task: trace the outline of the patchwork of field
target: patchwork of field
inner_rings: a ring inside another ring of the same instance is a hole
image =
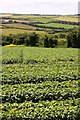
[[[41,38],[45,36],[46,35],[49,37],[53,36],[58,38],[58,43],[57,48],[51,48],[35,47],[30,47],[22,45],[15,45],[11,43],[10,45],[5,45],[0,51],[2,51],[2,56],[0,56],[0,63],[2,63],[2,71],[0,68],[0,74],[2,74],[1,79],[1,90],[2,88],[1,95],[2,103],[0,104],[2,120],[80,120],[80,87],[79,58],[79,50],[76,48],[58,48],[59,47],[67,47],[67,34],[75,27],[77,27],[78,20],[78,16],[63,16],[55,15],[51,16],[45,15],[34,15],[6,14],[2,14],[0,17],[2,17],[2,25],[0,25],[0,30],[2,31],[2,35],[7,36],[5,35],[13,34],[28,33],[35,32],[39,34]],[[13,20],[11,21],[5,22],[7,21],[5,20]]]
[[[7,119],[14,120],[12,119],[22,120],[26,119],[35,120],[64,120],[64,119],[68,120],[79,120],[80,112],[80,104],[79,100],[80,96],[79,85],[80,76],[78,70],[78,59],[79,61],[78,54],[78,49],[64,48],[40,48],[36,47],[16,46],[6,46],[2,48],[3,55],[2,60],[3,65],[2,70],[2,83],[1,81],[2,87],[2,104],[0,105],[2,112],[2,118],[3,120]]]
[[[72,16],[68,15],[64,15],[66,16],[62,15],[64,16],[56,15],[51,16],[45,15],[41,16],[37,15],[27,15],[23,14],[23,15],[9,14],[1,14],[0,16],[3,17],[12,18],[21,19],[25,19],[34,21],[43,22],[49,22],[53,20],[58,20],[65,21],[78,22],[79,16],[74,16],[70,15]]]
[[[78,25],[75,23],[78,23],[78,16],[67,16],[51,15],[53,16],[45,15],[25,15],[27,14],[22,15],[18,14],[20,15],[16,14],[2,14],[2,19],[3,21],[8,20],[13,20],[16,22],[6,22],[8,23],[3,22],[0,28],[1,28],[2,32],[3,35],[14,34],[25,33],[34,32],[42,34],[48,34],[54,36],[52,35],[57,35],[59,38],[59,33],[61,34],[62,32],[62,35],[65,31],[66,32],[65,34],[68,34],[70,30],[75,28],[76,27],[77,29]],[[64,22],[65,20],[65,23],[60,23],[63,22]],[[61,39],[60,37],[59,40]],[[65,46],[64,44],[63,47]],[[74,25],[73,23],[74,21]],[[68,23],[69,22],[71,23]]]

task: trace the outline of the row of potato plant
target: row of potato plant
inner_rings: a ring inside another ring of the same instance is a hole
[[[34,64],[23,65],[19,64],[9,65],[11,64],[7,65],[3,65],[2,70],[3,74],[2,75],[2,82],[0,83],[5,84],[13,84],[28,83],[37,83],[47,81],[58,81],[62,82],[60,81],[74,80],[78,80],[80,77],[78,69],[78,65],[76,62],[75,64],[71,62],[72,63],[64,63],[60,62],[62,63],[51,64],[51,63],[49,64],[45,63],[47,64],[43,63],[45,64],[40,64],[32,65]]]
[[[52,100],[58,100],[73,99],[78,98],[80,97],[79,93],[80,95],[80,92],[78,90],[78,81],[67,81],[65,82],[60,82],[62,83],[56,82],[47,82],[36,84],[22,84],[10,85],[6,85],[2,86],[2,102],[7,102],[9,101],[11,103],[17,102],[18,103],[22,102],[29,101],[37,102],[42,100],[46,101],[47,100],[51,101]]]
[[[27,120],[31,119],[29,120],[79,120],[80,118],[80,107],[78,99],[73,99],[75,100],[70,100],[60,101],[54,100],[50,102],[51,101],[39,101],[39,103],[35,103],[26,101],[27,102],[21,103],[12,103],[14,104],[7,103],[0,105],[2,113],[2,120]]]

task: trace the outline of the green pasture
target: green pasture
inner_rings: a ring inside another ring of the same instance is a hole
[[[47,24],[37,24],[40,26],[52,27],[59,28],[71,29],[72,28],[79,27],[76,25],[70,25],[66,24],[54,23],[51,23]]]

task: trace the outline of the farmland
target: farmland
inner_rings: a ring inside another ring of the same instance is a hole
[[[77,28],[79,24],[78,20],[78,16],[77,15],[73,16],[68,16],[52,15],[53,16],[45,15],[30,15],[22,14],[24,15],[20,14],[19,15],[17,14],[2,14],[1,16],[0,14],[0,18],[2,15],[2,26],[1,24],[2,34],[4,35],[24,33],[30,33],[35,32],[40,34],[40,36],[46,35],[51,36],[57,35],[59,43],[58,41],[58,47],[67,47],[67,43],[66,39],[67,35],[72,29]],[[63,41],[60,37],[60,34],[64,34],[65,36]],[[61,39],[61,44],[60,42]],[[7,19],[7,23],[6,21]]]
[[[20,14],[19,15],[15,14],[2,14],[2,23],[0,28],[2,31],[2,35],[8,35],[13,34],[13,35],[25,33],[27,34],[28,33],[32,33],[34,32],[40,35],[41,38],[45,36],[46,34],[48,37],[52,37],[57,36],[58,39],[57,40],[58,42],[57,47],[63,47],[61,48],[67,47],[67,36],[71,30],[75,29],[73,28],[78,28],[78,26],[80,23],[78,21],[78,16],[76,15],[74,16],[70,15],[72,16],[65,15],[67,16],[59,15],[51,15],[53,16],[45,15],[30,15],[22,14],[24,15]],[[65,34],[63,36],[63,38],[59,36],[61,36],[61,34]]]
[[[31,29],[35,30],[35,27],[27,25],[16,23],[14,24],[3,24],[3,26],[7,28],[7,27],[11,28],[9,27],[14,28],[26,29],[33,30]]]
[[[5,35],[14,34],[27,33],[31,33],[35,32],[39,34],[46,34],[46,32],[42,31],[29,30],[19,29],[12,28],[14,29],[10,28],[6,28],[8,29],[2,29],[4,30],[0,29],[2,30],[2,34]]]
[[[59,20],[68,21],[74,22],[78,22],[78,16],[60,16],[55,19]]]
[[[76,32],[74,29],[75,26],[77,29],[78,23],[78,16],[67,16],[51,15],[53,16],[45,15],[32,15],[3,14],[2,17],[2,23],[0,27],[2,31],[2,40],[3,46],[0,48],[2,52],[2,56],[0,56],[0,63],[2,63],[2,67],[0,71],[1,77],[1,102],[0,106],[1,110],[1,114],[2,120],[80,120],[80,101],[79,103],[80,95],[80,85],[79,58],[79,52],[78,48],[74,46],[75,42],[73,40],[72,46],[69,46],[68,44],[67,36],[70,37],[69,32],[73,31],[73,37]],[[77,39],[74,40],[77,41]]]
[[[49,24],[37,24],[40,26],[44,26],[51,27],[64,28],[68,28],[66,29],[70,28],[79,27],[75,25],[69,25],[56,23],[51,23]]]
[[[70,15],[72,16],[68,15],[70,16],[66,15],[60,16],[58,15],[54,16],[56,15],[51,16],[45,15],[41,16],[37,15],[39,16],[35,15],[28,15],[24,14],[22,15],[18,14],[20,15],[14,14],[2,14],[0,15],[1,17],[10,18],[23,19],[27,20],[25,19],[29,20],[27,19],[31,20],[30,19],[38,21],[43,21],[44,19],[44,23],[47,18],[47,22],[49,19],[49,21],[57,19],[56,20],[70,21],[73,22],[78,22],[78,18],[79,16],[74,15],[76,16]]]
[[[34,26],[33,25],[35,22],[36,24],[41,23],[39,24],[43,23],[43,25],[53,27],[59,28],[60,27],[66,28],[70,29],[68,28],[78,27],[76,25],[78,22],[78,16],[53,16],[55,15],[51,16],[47,16],[43,15],[39,16],[40,15],[36,16],[38,15],[17,15],[12,14],[8,15],[4,15],[2,17],[4,18],[1,20],[6,20],[6,19],[10,20],[8,19],[12,20],[17,21],[15,22],[21,23],[23,27],[22,27],[23,28],[27,27],[26,28],[28,27],[26,26],[25,25],[23,26],[23,22],[24,23],[26,23],[31,26],[29,26],[30,28]],[[11,25],[7,24],[7,25],[5,24],[1,24],[7,26],[8,27],[8,25],[9,25],[9,27],[14,25]],[[62,22],[61,21],[66,23],[63,24],[57,22]],[[14,27],[17,27],[17,24],[15,24]],[[38,26],[39,28],[41,27],[39,26]],[[34,27],[36,28],[35,25]]]
[[[65,119],[74,120],[79,120],[79,114],[80,110],[79,106],[79,94],[78,85],[80,77],[79,75],[78,68],[78,49],[66,48],[38,48],[34,47],[14,46],[5,46],[2,48],[3,54],[2,61],[3,65],[2,70],[3,72],[1,85],[2,83],[2,103],[1,107],[2,111],[2,119],[11,119],[9,120],[17,119],[21,120],[25,119],[42,120],[50,119],[59,120]]]

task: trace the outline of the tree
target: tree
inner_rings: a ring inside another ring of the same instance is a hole
[[[37,46],[39,39],[39,35],[34,32],[33,33],[29,35],[30,45],[33,46]]]
[[[54,48],[56,44],[57,46],[57,39],[50,37],[49,42],[49,46],[53,48],[53,46]]]
[[[2,35],[2,46],[11,44],[12,42],[11,34],[10,36],[8,35],[4,35],[6,36]]]
[[[65,38],[66,36],[66,34],[62,34],[64,33],[60,34],[59,35],[60,38]]]
[[[55,47],[56,44],[57,46],[57,38],[51,37],[45,35],[44,42],[44,47],[53,47],[51,48]]]
[[[68,47],[79,48],[80,48],[80,27],[79,29],[75,29],[70,32],[69,33],[67,37]]]
[[[49,43],[49,39],[47,35],[45,35],[44,42],[44,47],[49,47],[50,46]]]

